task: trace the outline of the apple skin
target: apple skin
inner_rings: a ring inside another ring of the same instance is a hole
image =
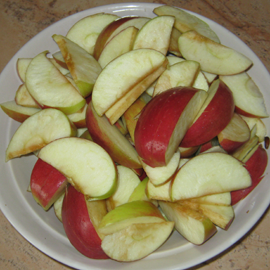
[[[252,185],[248,188],[235,191],[231,191],[231,204],[234,205],[247,196],[260,182],[263,178],[263,174],[268,163],[268,156],[266,151],[260,144],[257,149],[253,154],[247,161],[245,164],[246,169],[248,170],[251,176],[252,181]]]
[[[40,159],[38,159],[33,168],[30,181],[30,185],[32,194],[34,198],[44,209],[44,210],[48,210],[57,199],[61,196],[65,189],[68,183],[66,177],[62,174],[59,171],[49,164]]]
[[[62,212],[62,220],[65,232],[68,238],[71,243],[79,252],[88,257],[94,259],[108,259],[108,257],[101,248],[101,240],[89,216],[87,207],[84,195],[76,190],[73,186],[70,185],[67,190],[63,201]]]
[[[209,141],[218,135],[228,124],[232,118],[234,113],[235,106],[232,91],[221,81],[219,81],[219,85],[217,91],[212,99],[205,109],[196,121],[192,125],[188,130],[182,141],[180,145],[182,147],[189,147],[201,145]]]
[[[136,126],[134,135],[135,147],[140,157],[142,158],[143,162],[152,167],[166,166],[165,155],[171,136],[180,117],[186,106],[198,90],[191,87],[175,87],[163,92],[152,99],[142,110]]]

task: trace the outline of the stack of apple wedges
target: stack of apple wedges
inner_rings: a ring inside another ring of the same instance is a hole
[[[153,18],[135,16],[119,17],[113,14],[101,13],[88,16],[77,22],[66,32],[66,36],[56,33],[51,37],[60,49],[55,52],[41,52],[31,58],[20,58],[17,62],[17,70],[21,83],[15,91],[14,100],[2,103],[1,107],[8,116],[21,123],[6,148],[6,161],[31,154],[36,155],[37,160],[32,171],[29,188],[35,200],[46,211],[54,207],[56,216],[62,223],[70,243],[82,254],[93,259],[110,259],[126,262],[142,259],[162,246],[175,230],[194,245],[201,245],[212,237],[219,229],[228,230],[235,217],[233,206],[248,195],[261,181],[268,162],[266,138],[267,131],[263,121],[268,115],[261,92],[248,73],[254,63],[244,55],[221,44],[217,34],[202,20],[178,8],[164,5],[153,10]]]

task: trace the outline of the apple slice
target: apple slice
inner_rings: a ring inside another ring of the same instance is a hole
[[[38,155],[39,158],[48,163],[54,167],[67,177],[68,182],[72,185],[79,191],[85,195],[87,199],[91,200],[100,199],[105,199],[111,196],[114,192],[116,188],[117,178],[117,172],[114,163],[108,153],[101,147],[97,144],[89,140],[74,137],[72,138],[62,138],[52,142],[41,149]]]
[[[87,257],[94,259],[108,259],[108,257],[103,251],[101,247],[101,243],[103,235],[98,232],[98,226],[101,220],[107,213],[105,201],[101,200],[88,202],[83,194],[77,191],[73,186],[69,186],[67,190],[63,201],[62,208],[62,220],[64,229],[67,236],[71,244],[81,253]]]
[[[171,34],[175,19],[174,17],[170,16],[159,16],[161,17],[157,17],[153,18],[144,24],[144,25],[139,31],[134,42],[133,48],[134,50],[139,49],[147,48],[156,50],[160,52],[165,55],[167,54],[170,42]]]
[[[210,84],[216,79],[217,79],[218,74],[217,76],[217,74],[213,74],[205,71],[202,71],[202,73],[205,77],[208,83]]]
[[[197,146],[205,143],[209,141],[215,137],[228,125],[232,118],[234,114],[234,107],[235,109],[234,101],[232,93],[228,87],[220,80],[216,80],[210,87],[208,91],[208,97],[198,113],[191,126],[188,130],[183,139],[180,145],[182,147],[188,147]]]
[[[39,105],[43,108],[52,107],[60,110],[67,114],[70,114],[75,112],[82,108],[85,105],[86,101],[70,83],[51,62],[46,56],[47,52],[43,52],[36,56],[30,63],[26,73],[26,86],[28,90],[31,95]]]
[[[154,50],[148,49],[140,49],[136,50],[133,50],[124,54],[123,54],[111,62],[103,69],[95,83],[92,95],[92,99],[93,105],[96,111],[99,116],[103,115],[109,108],[129,91],[144,79],[160,67],[166,61],[166,57],[160,53]]]
[[[40,108],[39,106],[32,97],[29,92],[25,85],[26,84],[21,84],[16,92],[15,96],[15,100],[17,104],[23,106],[36,108]]]
[[[86,123],[90,134],[94,141],[106,150],[115,162],[122,165],[133,169],[142,168],[140,161],[138,158],[138,154],[134,147],[133,147],[129,141],[119,130],[115,125],[111,125],[105,116],[98,116],[93,107],[90,101],[86,114]]]
[[[156,167],[165,166],[169,161],[178,148],[181,141],[197,114],[206,98],[207,94],[205,91],[196,89],[191,87],[176,87],[161,93],[151,100],[143,109],[136,126],[135,133],[135,147],[143,162],[152,167]]]
[[[122,31],[127,28],[132,26],[133,27],[137,28],[139,30],[146,22],[150,20],[150,18],[133,16],[126,16],[118,19],[112,22],[105,27],[97,38],[94,50],[93,55],[95,59],[99,60],[100,55],[103,50],[108,43],[117,35]]]
[[[199,62],[202,70],[207,72],[216,74],[221,75],[231,75],[240,73],[245,71],[252,65],[252,61],[242,54],[230,48],[215,42],[208,38],[201,35],[195,31],[189,31],[184,33],[180,36],[178,41],[179,49],[181,53],[186,60],[191,60]]]
[[[171,201],[170,193],[170,189],[171,181],[169,181],[165,183],[162,185],[156,186],[150,181],[147,182],[146,191],[147,196],[150,200],[165,201]]]
[[[220,76],[220,80],[222,80],[231,90],[233,94],[236,108],[235,108],[238,113],[245,116],[252,117],[264,118],[269,116],[265,105],[263,96],[260,90],[251,77],[245,72],[231,76]]]
[[[167,165],[159,167],[154,167],[154,168],[146,164],[142,161],[143,168],[149,178],[149,182],[150,181],[156,186],[157,186],[161,185],[170,180],[178,168],[180,160],[180,153],[178,150],[172,157],[168,163]]]
[[[86,126],[86,122],[85,117],[86,119],[86,113],[88,105],[89,104],[85,104],[84,107],[79,110],[79,111],[72,114],[67,115],[70,120],[71,121],[72,121],[77,128],[85,128]]]
[[[61,35],[53,35],[53,38],[58,45],[72,77],[82,96],[87,97],[92,92],[93,86],[96,80],[102,69],[101,67],[94,57],[78,45],[67,38]]]
[[[133,224],[126,228],[118,232],[105,236],[102,242],[102,248],[104,251],[111,259],[122,262],[127,262],[136,261],[143,258],[147,256],[153,252],[157,249],[168,239],[172,232],[174,228],[174,222],[162,222],[157,224],[153,223]]]
[[[105,112],[106,117],[108,118],[111,124],[114,124],[124,113],[146,90],[165,70],[167,66],[167,63],[166,58],[165,60],[160,67],[159,67],[155,70],[149,75],[141,81],[138,83],[131,89]]]
[[[181,57],[181,53],[180,53],[178,45],[178,40],[181,34],[181,32],[177,29],[174,27],[172,29],[170,40],[168,51],[170,53],[176,56]]]
[[[124,53],[131,51],[132,49],[135,38],[138,32],[138,29],[133,26],[130,26],[123,30],[112,38],[106,45],[102,51],[98,60],[99,65],[100,64],[101,68],[103,68],[110,62],[116,58]]]
[[[65,193],[62,193],[60,197],[55,201],[53,205],[55,214],[56,216],[59,220],[60,221],[62,222],[62,208],[63,202],[65,195]]]
[[[58,198],[63,194],[68,183],[66,177],[53,167],[42,160],[38,159],[34,166],[31,174],[30,183],[31,191],[33,196],[37,203],[41,205],[46,212]]]
[[[112,210],[116,207],[125,203],[127,203],[130,196],[134,190],[139,184],[141,182],[139,178],[131,169],[121,165],[117,166],[118,177],[116,190],[113,195],[109,197],[106,201],[106,203],[108,211]]]
[[[60,111],[56,109],[44,109],[34,114],[23,122],[16,131],[10,141],[8,146],[6,150],[6,161],[7,161],[13,158],[28,154],[32,152],[40,149],[49,143],[59,138],[72,136],[76,136],[77,130],[73,123],[71,123],[65,114]]]
[[[234,205],[247,196],[260,182],[263,178],[263,174],[268,163],[268,156],[266,151],[260,144],[245,163],[246,168],[249,172],[251,176],[252,181],[252,185],[248,188],[231,192],[232,201],[232,205]]]
[[[218,140],[220,145],[226,152],[230,154],[234,152],[238,148],[250,139],[250,130],[248,126],[245,121],[241,118],[241,116],[236,113],[235,112],[231,120],[227,126],[218,134]]]
[[[98,13],[83,18],[75,23],[69,30],[66,36],[68,38],[72,41],[79,45],[81,47],[85,49],[88,53],[93,54],[95,45],[99,35],[107,25],[108,25],[115,20],[119,18],[117,15],[113,14],[102,13]]]
[[[188,158],[192,156],[199,150],[200,146],[196,146],[192,147],[180,147],[178,148],[180,152],[181,156],[181,158]]]
[[[207,195],[232,191],[248,187],[251,185],[251,178],[243,163],[231,156],[227,154],[216,152],[204,153],[194,157],[182,166],[171,182],[171,197],[172,201],[175,201],[193,198]]]
[[[215,32],[209,27],[209,25],[197,17],[179,8],[174,7],[166,5],[161,6],[154,9],[154,13],[158,15],[158,16],[162,16],[167,15],[176,17],[175,18],[175,22],[174,27],[180,31],[182,33],[191,30],[195,30],[202,35],[203,35],[215,41],[215,42],[219,42],[219,39]]]
[[[169,220],[174,222],[176,230],[185,238],[190,242],[196,245],[201,245],[215,234],[217,230],[215,226],[210,219],[206,217],[202,214],[190,208],[180,204],[168,202],[164,202],[160,201],[159,204],[163,212],[168,219]]]
[[[18,58],[17,61],[16,65],[17,71],[17,72],[19,76],[23,83],[24,81],[25,83],[25,77],[26,71],[29,65],[32,60],[32,58]]]
[[[133,224],[144,223],[160,223],[165,221],[164,217],[156,206],[150,202],[146,201],[133,201],[121,205],[115,208],[111,211],[106,214],[102,219],[99,225],[99,232],[106,235],[114,233],[123,229]]]
[[[153,97],[161,93],[162,92],[174,87],[181,86],[192,86],[194,82],[195,81],[200,69],[200,65],[197,62],[193,61],[184,61],[180,62],[170,66],[167,70],[166,69],[158,79],[154,89]]]
[[[1,104],[0,105],[2,110],[11,118],[21,123],[34,114],[40,111],[41,109],[31,107],[27,107],[19,105],[13,100],[12,101],[8,101]]]
[[[61,52],[62,51],[59,51],[57,52],[52,55],[53,57],[53,58],[58,65],[67,70],[68,70],[68,68],[64,58]]]

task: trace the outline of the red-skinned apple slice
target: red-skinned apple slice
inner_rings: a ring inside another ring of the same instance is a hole
[[[232,201],[232,205],[234,205],[238,202],[246,197],[259,183],[263,178],[263,174],[268,163],[268,156],[266,150],[260,145],[247,161],[245,163],[246,168],[249,172],[251,176],[252,180],[252,185],[248,188],[241,190],[231,192]]]
[[[110,62],[119,56],[131,50],[133,46],[134,40],[138,32],[138,29],[133,26],[130,26],[123,30],[112,38],[106,45],[102,51],[98,60],[99,64],[103,68]]]
[[[99,58],[101,53],[108,42],[118,34],[125,29],[131,26],[136,27],[134,28],[140,29],[146,22],[150,20],[151,19],[144,17],[130,16],[126,16],[118,19],[112,22],[105,27],[100,34],[97,39],[95,45],[93,55],[97,61]]]
[[[231,90],[233,94],[236,108],[235,107],[236,112],[240,114],[245,116],[252,117],[264,118],[269,116],[266,109],[263,96],[260,90],[251,77],[245,72],[231,76],[220,76],[220,80],[222,80]]]
[[[232,153],[238,148],[250,139],[250,130],[248,126],[244,120],[236,113],[235,112],[233,117],[227,126],[218,134],[218,138],[220,146],[228,153],[230,154]]]
[[[179,147],[180,155],[181,153],[181,158],[188,158],[195,154],[198,151],[199,147],[200,146],[197,146],[193,147]]]
[[[74,186],[77,190],[85,195],[88,200],[105,199],[111,196],[114,192],[116,188],[117,178],[117,172],[114,163],[108,153],[101,147],[92,141],[81,138],[74,137],[72,138],[62,138],[54,141],[42,148],[39,152],[38,157],[51,165],[65,175],[69,183]]]
[[[92,106],[92,102],[89,103],[86,115],[86,121],[87,127],[91,136],[95,142],[105,149],[110,155],[115,162],[122,165],[127,167],[136,169],[139,168],[143,168],[138,158],[138,153],[130,143],[126,137],[122,134],[116,126],[110,124],[105,116],[99,117]]]
[[[252,61],[248,58],[242,54],[230,48],[215,42],[208,38],[201,35],[195,31],[187,31],[180,36],[178,41],[179,49],[181,53],[186,60],[191,60],[199,62],[202,70],[211,73],[221,75],[231,75],[240,73],[246,71],[252,65]]]
[[[60,221],[62,222],[62,208],[63,202],[65,195],[65,193],[63,193],[54,203],[53,205],[55,214],[56,216],[59,220]]]
[[[182,147],[188,147],[197,146],[205,143],[209,141],[218,135],[228,124],[231,120],[233,116],[235,107],[232,93],[228,87],[220,80],[216,80],[211,86],[208,92],[208,97],[202,107],[192,124],[185,135],[180,145]]]
[[[11,118],[21,123],[34,114],[40,111],[41,109],[31,107],[27,107],[19,105],[13,100],[12,101],[8,101],[1,104],[0,105],[2,110]]]
[[[131,169],[121,165],[118,165],[117,168],[118,177],[117,186],[115,191],[113,195],[109,197],[106,201],[106,203],[108,211],[112,210],[116,207],[125,203],[127,203],[130,196],[134,190],[139,184],[141,182],[138,176]]]
[[[59,138],[72,136],[76,136],[77,130],[73,123],[71,123],[65,114],[60,111],[56,109],[44,109],[34,114],[23,122],[16,131],[10,141],[6,151],[6,161],[7,161],[13,158],[28,154],[32,152],[40,149],[49,143]]]
[[[136,126],[135,133],[135,146],[137,151],[143,162],[152,167],[158,167],[166,165],[176,151],[182,139],[196,116],[207,96],[205,91],[196,89],[191,87],[176,87],[161,93],[154,98],[143,108]]]
[[[66,177],[53,167],[42,160],[38,159],[34,166],[31,174],[30,185],[32,194],[37,203],[41,205],[44,210],[48,210],[57,199],[63,194],[68,183]]]
[[[165,221],[165,220],[159,209],[155,205],[150,202],[146,201],[132,201],[118,206],[104,216],[101,221],[98,228],[99,232],[106,235],[114,233],[123,229],[133,224],[144,223],[160,223]]]
[[[163,212],[168,219],[169,220],[174,222],[176,230],[185,238],[190,242],[196,245],[201,245],[217,232],[216,226],[212,223],[210,219],[204,216],[200,213],[190,208],[180,204],[168,202],[164,202],[160,201],[159,204]]]
[[[101,67],[94,57],[78,45],[67,38],[61,35],[53,35],[53,38],[58,45],[64,58],[71,75],[79,91],[83,97],[89,96],[92,91],[95,82],[102,69]]]
[[[133,49],[138,49],[147,48],[156,50],[160,52],[165,55],[167,54],[170,42],[171,34],[175,19],[174,17],[170,16],[159,16],[161,17],[157,17],[153,18],[144,24],[144,25],[139,31],[134,42]]]
[[[26,87],[25,84],[21,84],[16,92],[15,96],[15,100],[17,104],[23,106],[36,108],[40,108],[39,106],[32,97]]]
[[[158,224],[154,223],[133,224],[126,228],[118,232],[105,236],[102,242],[102,248],[104,251],[111,259],[122,262],[127,262],[136,261],[143,258],[147,256],[153,252],[157,249],[168,239],[172,232],[174,228],[174,222],[163,222]]]
[[[245,188],[251,186],[251,178],[249,173],[242,162],[227,154],[216,152],[204,153],[194,157],[184,164],[177,173],[171,183],[171,197],[172,201],[176,201],[181,200],[194,198],[212,194],[227,192]]]
[[[85,17],[74,24],[69,30],[66,36],[68,38],[72,41],[76,43],[87,51],[88,53],[93,54],[95,45],[98,38],[100,34],[103,30],[108,25],[115,20],[119,18],[117,15],[113,14],[102,13],[98,13]]]
[[[165,15],[174,16],[175,18],[175,23],[174,27],[180,31],[182,33],[191,30],[195,30],[199,33],[215,41],[215,42],[219,42],[219,39],[215,32],[209,27],[209,25],[202,20],[195,16],[179,8],[174,7],[166,5],[161,6],[154,9],[154,13],[158,15],[159,16]]]
[[[39,105],[43,108],[52,107],[60,110],[67,114],[70,114],[76,112],[84,106],[86,102],[85,100],[64,76],[60,72],[51,62],[46,56],[47,52],[43,52],[33,58],[28,67],[26,74],[26,86],[28,90],[31,95]]]
[[[159,52],[149,49],[139,49],[137,50],[133,50],[122,55],[115,59],[106,66],[102,71],[97,79],[93,89],[92,98],[93,105],[98,115],[103,115],[109,108],[126,94],[139,83],[160,67],[161,67],[166,60],[165,56]]]
[[[108,257],[103,251],[101,247],[101,238],[103,238],[102,234],[98,233],[98,225],[102,218],[107,213],[105,201],[101,200],[89,202],[87,202],[84,195],[76,190],[73,186],[69,186],[67,190],[63,201],[62,210],[62,220],[65,232],[69,240],[74,247],[81,253],[87,257],[94,259],[108,259]]]

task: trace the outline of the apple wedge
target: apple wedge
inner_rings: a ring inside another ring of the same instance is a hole
[[[245,71],[252,65],[252,61],[248,58],[242,54],[230,48],[215,42],[208,38],[201,35],[195,31],[187,31],[180,36],[178,41],[179,49],[181,53],[186,60],[191,60],[196,61],[200,63],[201,69],[203,71],[220,75],[231,75],[240,73]]]
[[[181,32],[177,29],[174,27],[172,29],[170,40],[168,51],[170,53],[176,56],[181,57],[181,53],[180,53],[178,45],[178,40],[181,34]]]
[[[57,139],[64,137],[76,136],[77,130],[73,123],[71,123],[65,114],[60,111],[56,109],[44,109],[34,114],[23,122],[16,131],[10,141],[8,146],[6,150],[6,161],[7,161],[13,158],[28,154],[40,149],[49,143]]]
[[[188,158],[192,156],[199,150],[200,146],[196,146],[192,147],[180,147],[178,148],[180,152],[181,156],[181,158]]]
[[[171,16],[159,16],[161,17],[157,17],[153,18],[144,24],[143,26],[139,31],[135,39],[133,47],[134,50],[139,49],[147,48],[156,50],[160,52],[164,55],[166,55],[169,47],[172,29],[174,24],[175,18]]]
[[[165,166],[169,161],[176,151],[180,143],[196,116],[207,96],[205,91],[196,89],[191,87],[176,87],[163,92],[155,97],[143,108],[136,126],[135,133],[135,147],[143,162],[152,167],[156,167]]]
[[[221,193],[246,188],[251,186],[251,178],[249,173],[242,162],[227,154],[216,152],[204,153],[194,157],[184,164],[180,169],[171,182],[171,197],[172,201],[184,200],[212,194]]]
[[[112,210],[116,207],[125,203],[127,203],[130,196],[133,192],[134,190],[139,184],[141,182],[139,178],[130,168],[120,165],[118,165],[117,168],[118,177],[117,186],[115,191],[112,196],[109,197],[106,201],[106,203],[108,211]]]
[[[162,211],[169,220],[175,222],[175,229],[185,238],[190,242],[196,245],[201,245],[215,234],[217,230],[215,226],[210,219],[206,217],[202,214],[186,206],[180,204],[168,202],[164,202],[160,201],[159,204]]]
[[[54,202],[53,206],[56,217],[62,222],[62,209],[63,201],[65,196],[65,192],[63,193],[62,193],[60,197]]]
[[[220,80],[222,80],[231,90],[233,94],[236,108],[235,108],[238,113],[245,116],[252,117],[264,118],[269,116],[265,105],[263,96],[260,90],[251,77],[245,72],[231,76],[220,76]]]
[[[220,145],[226,152],[230,154],[234,152],[238,148],[250,139],[250,130],[248,126],[245,121],[241,118],[241,116],[236,113],[235,112],[231,120],[227,126],[218,134],[218,140]]]
[[[26,73],[26,86],[30,94],[35,100],[42,108],[52,107],[60,110],[67,114],[75,113],[85,105],[86,101],[70,83],[51,62],[46,56],[47,51],[41,53],[34,57],[30,63]]]
[[[168,181],[162,185],[156,186],[150,181],[148,181],[147,184],[146,188],[146,192],[148,199],[152,200],[163,201],[171,201],[170,192],[170,185],[171,185],[170,181]]]
[[[228,125],[232,118],[234,114],[234,110],[235,106],[233,97],[232,93],[228,87],[220,80],[217,80],[211,84],[210,88],[207,92],[208,96],[206,100],[197,115],[192,124],[186,133],[180,145],[182,147],[189,147],[201,145],[209,141],[215,137]]]
[[[197,77],[200,70],[200,64],[194,61],[183,61],[172,65],[166,69],[158,79],[154,89],[153,97],[161,93],[162,92],[174,87],[181,86],[192,86],[194,83]]]
[[[86,113],[88,105],[89,104],[85,104],[83,108],[82,108],[78,111],[72,114],[67,115],[71,122],[73,122],[76,127],[79,128],[85,128],[86,126]]]
[[[63,201],[62,208],[62,220],[64,229],[67,236],[70,242],[78,251],[84,255],[89,258],[96,259],[108,259],[108,257],[103,251],[101,247],[101,243],[103,235],[98,232],[98,226],[101,220],[107,213],[105,201],[103,200],[94,201],[90,202],[86,201],[85,196],[81,193],[76,190],[73,186],[69,186],[67,190]]]
[[[111,259],[122,262],[127,262],[136,261],[145,257],[149,255],[156,250],[168,239],[172,232],[174,228],[174,222],[162,222],[157,224],[155,223],[133,224],[126,228],[118,232],[105,236],[102,242],[101,246],[103,250]]]
[[[32,60],[32,58],[18,58],[16,65],[18,75],[22,82],[25,82],[25,77],[26,71],[29,65]]]
[[[41,108],[39,106],[32,97],[29,92],[25,85],[26,84],[21,84],[16,92],[15,97],[15,102],[19,105],[27,107],[37,108]]]
[[[110,62],[102,71],[97,79],[93,89],[92,98],[93,105],[96,111],[99,116],[103,115],[110,107],[126,94],[134,87],[144,79],[160,67],[166,61],[166,57],[162,54],[154,50],[148,49],[140,49],[136,50],[133,50],[122,55]]]
[[[183,33],[190,30],[194,30],[201,34],[202,35],[207,37],[219,43],[219,39],[217,35],[209,26],[209,25],[197,17],[179,8],[174,7],[166,5],[161,6],[154,9],[154,13],[158,15],[159,16],[165,16],[163,15],[171,16],[175,17],[175,22],[174,27],[180,31],[182,33]]]
[[[98,13],[83,18],[75,23],[69,30],[66,36],[68,38],[72,41],[79,45],[81,47],[85,49],[88,53],[93,54],[95,45],[98,38],[98,37],[105,27],[115,20],[119,18],[117,15],[113,14],[102,13]]]
[[[41,109],[31,107],[27,107],[19,105],[13,100],[12,101],[8,101],[1,104],[0,105],[2,110],[11,118],[21,123],[34,114],[40,111]]]
[[[62,51],[58,51],[52,55],[53,57],[53,58],[58,65],[67,70],[68,70],[68,68],[64,58],[61,52]]]
[[[102,51],[98,60],[98,62],[100,65],[102,69],[110,62],[119,56],[123,54],[132,50],[134,41],[137,34],[138,33],[138,29],[133,26],[130,26],[123,30],[112,38],[106,45]]]
[[[30,183],[31,191],[33,196],[37,203],[41,205],[46,212],[54,203],[65,191],[65,189],[68,183],[66,177],[53,167],[42,160],[38,159],[34,166],[31,174]]]
[[[53,38],[58,45],[72,77],[82,96],[85,97],[89,96],[92,91],[95,82],[102,69],[101,67],[94,57],[78,45],[67,38],[61,35],[53,35]]]
[[[87,127],[92,138],[94,142],[98,144],[106,150],[115,162],[124,166],[134,169],[143,168],[138,158],[138,154],[134,147],[133,147],[129,141],[120,131],[115,125],[111,125],[105,116],[99,117],[92,106],[92,102],[90,102],[86,114],[86,121]]]
[[[89,140],[75,137],[71,138],[62,138],[54,141],[42,148],[39,152],[38,157],[51,165],[65,175],[69,183],[74,186],[77,190],[85,195],[87,200],[105,199],[111,196],[115,192],[117,181],[117,172],[114,163],[108,153],[101,147],[97,144]]]

